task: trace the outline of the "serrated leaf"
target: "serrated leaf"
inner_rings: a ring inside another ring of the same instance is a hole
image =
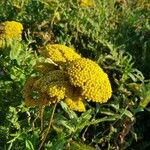
[[[111,104],[107,104],[110,106],[116,110],[116,111],[119,110],[119,104],[117,103],[109,103]]]
[[[76,130],[82,130],[86,125],[87,127],[88,122],[89,123],[92,116],[91,114],[92,110],[91,109],[85,112],[79,117],[78,122],[76,126]]]

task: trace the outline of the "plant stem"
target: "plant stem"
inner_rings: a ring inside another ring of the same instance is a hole
[[[45,106],[42,106],[40,109],[40,114],[41,126],[41,131],[43,131],[44,123],[43,119],[44,111]]]
[[[46,139],[48,134],[51,127],[52,122],[54,115],[55,110],[57,105],[57,102],[56,102],[53,107],[52,114],[50,116],[48,127],[47,126],[46,133],[45,132],[44,137],[41,142],[39,146],[38,150],[42,150],[41,149]]]

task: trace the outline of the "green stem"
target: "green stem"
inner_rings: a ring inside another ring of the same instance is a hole
[[[41,149],[46,139],[52,124],[52,119],[53,121],[54,114],[57,104],[57,102],[56,102],[53,107],[52,113],[50,117],[48,126],[46,130],[46,134],[45,132],[44,137],[41,142],[39,146],[38,150],[42,150]]]

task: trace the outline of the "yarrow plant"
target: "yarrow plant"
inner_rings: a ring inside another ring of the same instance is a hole
[[[55,104],[60,101],[64,101],[68,106],[71,110],[82,112],[86,111],[86,100],[96,102],[103,103],[108,101],[112,94],[111,84],[107,75],[99,65],[89,59],[83,58],[72,49],[64,45],[54,44],[49,44],[41,48],[41,53],[45,58],[49,58],[53,63],[49,63],[36,64],[34,68],[41,74],[36,77],[29,78],[25,85],[23,89],[23,96],[25,100],[25,104],[30,107],[39,106],[41,107],[50,104]],[[43,70],[38,68],[44,68]],[[47,66],[51,66],[50,68]],[[42,143],[40,147],[42,147]]]

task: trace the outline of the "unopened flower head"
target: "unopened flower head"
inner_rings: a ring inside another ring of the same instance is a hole
[[[71,62],[67,69],[68,71],[69,79],[72,85],[76,87],[79,87],[81,91],[81,94],[85,99],[90,100],[97,102],[104,103],[102,102],[107,102],[107,101],[111,96],[112,92],[110,83],[107,75],[99,66],[99,65],[92,61],[88,59],[83,58]]]
[[[49,58],[54,62],[57,64],[61,65],[61,64],[65,62],[74,60],[80,58],[80,55],[75,52],[74,49],[68,47],[64,45],[58,44],[49,44],[47,45],[42,48],[41,49],[41,53],[44,57]]]
[[[1,35],[0,33],[0,36],[4,39],[8,39],[6,40],[11,39],[21,40],[21,36],[23,28],[22,24],[18,22],[12,21],[8,21],[4,22],[0,25],[3,26],[3,30]]]

